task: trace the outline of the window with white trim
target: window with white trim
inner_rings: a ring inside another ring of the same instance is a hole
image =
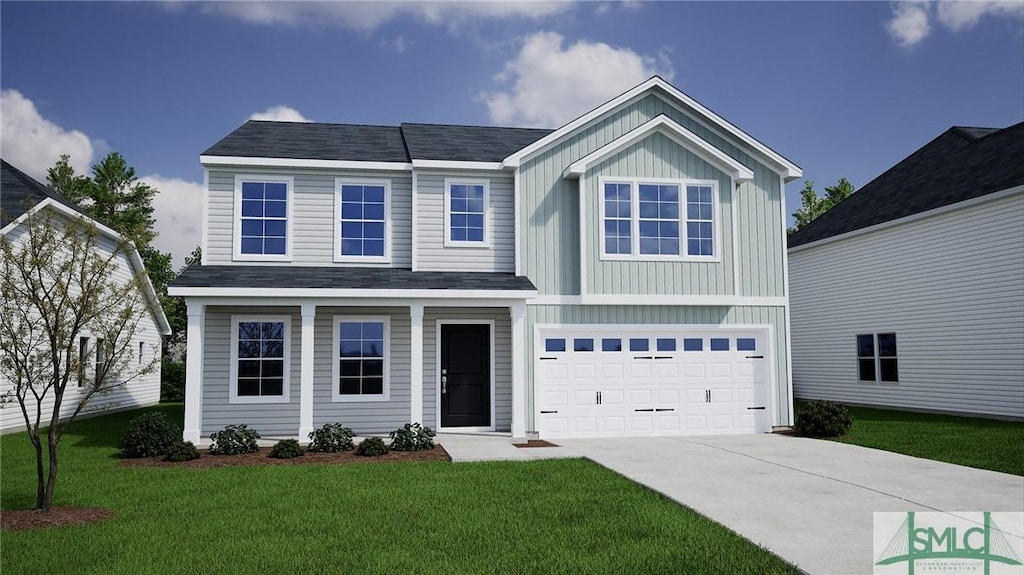
[[[86,366],[88,362],[89,341],[89,337],[85,336],[81,336],[79,339],[77,382],[77,387],[83,387],[86,379]]]
[[[239,176],[236,180],[236,259],[285,259],[290,253],[290,231],[291,227],[289,219],[291,198],[291,179],[254,176]]]
[[[601,255],[610,259],[704,259],[717,257],[716,239],[717,225],[716,219],[717,183],[713,181],[665,181],[653,179],[622,180],[611,178],[605,180],[601,178],[601,212]]]
[[[858,367],[858,380],[868,382],[876,382],[895,383],[899,382],[896,333],[878,333],[876,334],[860,334],[856,336]]]
[[[687,254],[691,256],[714,256],[714,208],[712,187],[703,185],[697,186],[687,185],[686,190],[687,199],[686,204]]]
[[[632,250],[631,231],[632,214],[631,203],[631,185],[627,183],[621,183],[609,182],[604,185],[603,195],[604,206],[605,254],[630,254]]]
[[[380,401],[389,399],[389,318],[385,316],[373,317],[338,316],[334,317],[335,333],[335,342],[334,346],[335,360],[332,398],[336,401]]]
[[[94,370],[95,378],[95,382],[98,386],[101,382],[101,379],[105,377],[106,363],[106,349],[105,340],[102,338],[97,338],[95,344],[95,365]]]
[[[290,317],[283,316],[232,317],[231,352],[230,403],[287,403],[289,398]]]
[[[639,253],[643,255],[680,255],[679,226],[679,185],[639,183]]]
[[[362,181],[337,179],[338,228],[336,234],[336,250],[335,259],[339,261],[388,261],[390,254],[388,216],[390,197],[390,182],[385,180],[368,180]]]
[[[488,226],[489,182],[485,180],[469,180],[445,179],[445,246],[487,246],[489,234]]]

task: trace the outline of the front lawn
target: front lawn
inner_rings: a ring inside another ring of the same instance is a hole
[[[858,407],[848,407],[855,420],[851,429],[838,441],[967,466],[1020,475],[1024,475],[1024,424],[1020,423],[968,417],[875,409]]]
[[[775,556],[722,527],[595,464],[582,460],[463,464],[437,462],[330,465],[296,465],[202,469],[117,467],[116,443],[128,420],[140,411],[80,421],[64,439],[56,504],[108,508],[116,513],[112,520],[87,526],[2,533],[0,572],[7,573],[474,573],[791,573],[796,571]],[[0,509],[26,508],[34,504],[34,460],[25,433],[0,437]],[[181,405],[156,407],[181,421]]]

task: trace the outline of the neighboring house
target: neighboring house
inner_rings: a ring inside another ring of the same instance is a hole
[[[269,437],[305,437],[315,426],[338,421],[363,434],[381,434],[412,421],[447,431],[498,431],[519,438],[538,432],[541,437],[753,433],[792,423],[787,320],[784,183],[801,175],[800,168],[656,76],[556,130],[414,124],[377,126],[249,121],[204,152],[203,262],[179,275],[169,293],[187,298],[188,332],[185,438],[196,441],[232,423],[246,423]]]
[[[1024,127],[1024,122],[1004,129],[952,127],[789,238],[794,388],[798,398],[835,400],[855,404],[1024,419]]]
[[[14,243],[28,231],[24,220],[41,210],[50,210],[59,217],[66,218],[82,217],[89,219],[74,204],[5,161],[0,160],[0,235]],[[82,413],[108,412],[135,408],[159,403],[161,370],[157,369],[107,393],[94,395]],[[170,334],[170,328],[155,292],[147,280],[145,298],[151,305],[145,318],[139,318],[138,345],[142,352],[140,363],[160,356],[161,336]],[[11,397],[12,402],[0,406],[0,431],[5,432],[26,428],[19,403]],[[145,269],[137,251],[133,247],[128,254],[119,254],[119,270],[117,278],[126,282]],[[96,248],[111,255],[122,240],[116,232],[104,225],[93,222],[100,233]],[[82,397],[78,385],[72,382],[66,388],[61,410],[61,418],[70,417]],[[80,353],[90,364],[103,359],[96,354],[95,339],[88,334],[80,334]],[[43,414],[52,413],[53,395],[52,389],[43,400]],[[10,392],[14,385],[0,377],[0,395]],[[29,406],[30,416],[34,416],[35,406],[34,402]]]

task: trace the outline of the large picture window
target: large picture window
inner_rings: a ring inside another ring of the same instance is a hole
[[[286,259],[290,256],[291,232],[290,213],[292,178],[265,176],[237,176],[236,181],[235,220],[235,258],[243,260],[277,260]]]
[[[390,253],[388,225],[390,182],[376,180],[358,181],[338,180],[338,227],[335,259],[339,261],[387,261]]]
[[[877,334],[857,334],[856,339],[857,345],[858,377],[859,381],[895,383],[899,382],[896,333],[879,333]]]
[[[389,322],[387,317],[366,317],[336,316],[334,322],[336,327],[335,336],[335,361],[333,397],[335,401],[372,401],[387,400],[389,393],[389,371],[388,367],[389,355]]]
[[[716,220],[717,183],[713,181],[688,181],[622,180],[601,178],[600,183],[600,239],[602,259],[683,259],[709,259],[718,257],[715,238],[718,226]]]
[[[480,181],[445,179],[445,244],[449,246],[487,246],[489,233],[487,221],[489,198],[489,185],[487,181]]]
[[[287,402],[289,397],[288,375],[290,341],[289,336],[290,318],[286,317],[235,317],[232,321],[231,403],[276,403]]]

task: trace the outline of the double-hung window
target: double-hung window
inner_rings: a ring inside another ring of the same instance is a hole
[[[386,401],[389,397],[389,320],[386,316],[374,317],[334,316],[334,371],[332,396],[334,401]]]
[[[287,403],[289,399],[290,329],[291,318],[287,316],[265,316],[239,317],[232,317],[230,383],[230,403]]]
[[[601,194],[600,205],[602,259],[664,259],[696,260],[717,258],[716,231],[717,182],[711,181],[602,179],[600,181]]]
[[[858,377],[859,381],[874,382],[879,381],[889,383],[899,382],[896,333],[878,333],[876,334],[860,334],[856,335],[858,367]]]
[[[447,178],[445,182],[445,246],[456,246],[485,247],[489,245],[488,215],[489,197],[489,182],[485,180],[465,180]]]
[[[337,226],[335,242],[335,261],[386,262],[390,261],[390,225],[388,219],[390,208],[390,180],[356,180],[339,178],[336,182]]]
[[[289,177],[257,176],[237,176],[235,184],[235,245],[234,258],[238,260],[289,260],[291,252],[291,212],[293,179]]]

